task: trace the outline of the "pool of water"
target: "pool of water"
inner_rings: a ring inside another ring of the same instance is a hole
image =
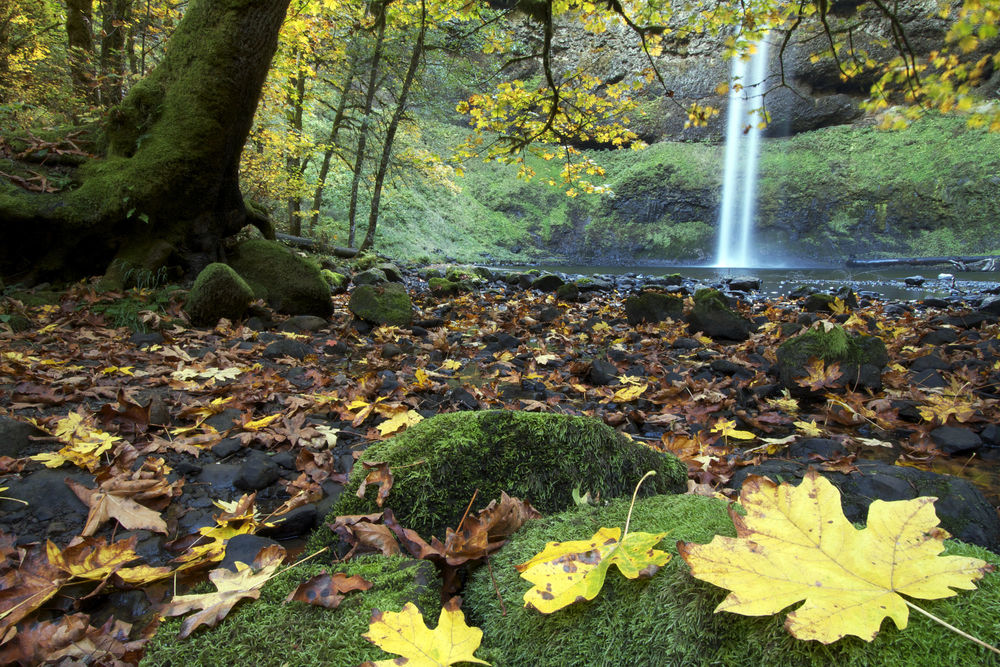
[[[825,289],[849,283],[856,289],[875,292],[888,299],[905,300],[917,300],[933,296],[943,297],[953,294],[950,280],[937,280],[938,273],[952,273],[956,279],[955,288],[959,293],[977,294],[985,288],[1000,286],[1000,272],[973,272],[955,273],[943,267],[861,268],[725,268],[698,266],[689,267],[657,264],[611,265],[540,264],[528,266],[503,267],[510,270],[534,269],[571,274],[592,275],[597,274],[620,275],[632,273],[654,276],[678,273],[685,277],[706,283],[717,282],[727,278],[751,276],[762,281],[761,294],[777,296],[784,295],[803,285],[813,285]],[[919,288],[905,286],[904,278],[919,275],[928,280]]]

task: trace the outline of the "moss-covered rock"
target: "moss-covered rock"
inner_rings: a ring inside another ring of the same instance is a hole
[[[387,283],[381,286],[365,285],[358,285],[352,293],[348,306],[350,311],[359,318],[373,324],[383,325],[404,326],[410,324],[413,316],[412,303],[409,295],[403,285],[396,283]]]
[[[438,297],[447,296],[453,296],[458,294],[462,287],[461,283],[457,283],[444,278],[436,277],[428,278],[428,285],[431,293]]]
[[[341,273],[336,272],[329,269],[321,269],[321,275],[329,287],[332,294],[341,294],[345,292],[349,281],[347,277]]]
[[[566,283],[560,276],[548,273],[550,274],[544,274],[534,279],[531,284],[531,288],[546,292],[554,292]]]
[[[683,314],[683,300],[677,296],[654,291],[643,291],[636,295],[629,296],[625,301],[624,307],[627,320],[630,325],[634,326],[642,322],[655,323],[663,321],[669,318],[674,319],[680,319]]]
[[[185,640],[176,639],[182,618],[165,621],[147,648],[141,665],[163,667],[254,665],[258,667],[288,665],[305,666],[356,665],[367,660],[392,658],[360,635],[368,631],[372,608],[398,612],[407,602],[414,601],[427,619],[436,619],[440,609],[440,589],[433,566],[427,561],[408,560],[401,557],[365,556],[348,562],[329,565],[309,563],[283,572],[265,584],[260,599],[243,601],[214,629],[200,630]],[[284,599],[298,584],[325,569],[329,573],[342,572],[348,575],[359,575],[374,584],[369,591],[348,593],[336,610],[294,602],[285,604]]]
[[[694,305],[687,317],[688,327],[694,331],[700,331],[712,338],[739,341],[748,339],[751,332],[755,330],[753,323],[749,320],[730,308],[725,298],[718,290],[710,289],[699,289],[694,296]]]
[[[671,531],[658,548],[675,554],[674,558],[649,580],[627,580],[612,568],[601,592],[593,601],[577,603],[547,616],[521,606],[521,597],[532,586],[513,568],[542,550],[547,542],[589,538],[600,526],[623,526],[628,509],[628,499],[617,500],[602,508],[579,508],[526,524],[492,559],[492,573],[501,596],[506,602],[506,616],[502,613],[490,571],[483,567],[471,576],[463,596],[469,622],[484,628],[483,646],[477,655],[495,665],[512,666],[615,665],[855,665],[926,666],[972,664],[1000,664],[991,654],[915,612],[910,614],[909,627],[901,632],[888,619],[872,643],[849,637],[829,645],[794,639],[784,628],[784,614],[753,618],[714,610],[727,591],[691,577],[687,565],[675,553],[677,540],[706,543],[716,534],[735,535],[724,502],[697,495],[647,497],[636,504],[629,530],[648,532]],[[994,572],[977,583],[979,589],[938,601],[919,601],[920,606],[995,645],[1000,639],[1000,573]],[[948,540],[946,553],[977,557],[1000,565],[1000,556],[979,548]]]
[[[581,291],[578,285],[574,283],[567,283],[556,288],[556,295],[558,299],[565,301],[576,301],[579,299]]]
[[[362,271],[355,274],[352,280],[355,285],[377,285],[389,282],[387,275],[382,269],[376,267]]]
[[[214,326],[220,318],[226,318],[233,321],[241,319],[245,314],[250,303],[254,297],[254,292],[244,279],[229,266],[221,263],[211,263],[199,273],[186,301],[185,308],[194,326]]]
[[[554,512],[573,506],[572,490],[578,486],[585,492],[607,499],[629,494],[642,475],[651,468],[659,473],[642,487],[646,493],[682,493],[686,484],[686,467],[675,457],[631,441],[594,418],[507,411],[444,413],[423,421],[395,438],[375,444],[367,450],[359,461],[388,461],[394,474],[394,484],[385,506],[393,508],[401,523],[425,536],[443,534],[446,527],[456,527],[476,489],[480,489],[474,508],[484,506],[504,492],[529,501],[542,512]],[[378,511],[373,488],[361,500],[354,495],[365,473],[358,462],[341,497],[331,510],[331,515],[360,514]]]
[[[266,300],[271,307],[282,313],[293,315],[312,315],[329,318],[333,309],[330,297],[330,289],[316,265],[297,255],[277,242],[259,239],[241,242],[229,263],[252,288],[256,297]]]
[[[808,374],[805,368],[810,359],[820,359],[827,365],[835,363],[840,365],[841,376],[838,382],[845,385],[855,385],[877,389],[881,386],[880,371],[889,361],[884,341],[875,336],[849,333],[839,326],[819,327],[811,329],[782,343],[777,350],[778,370],[782,385],[798,394],[809,393],[796,381]]]

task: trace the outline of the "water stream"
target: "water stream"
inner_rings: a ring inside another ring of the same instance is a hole
[[[719,216],[716,261],[716,267],[758,267],[753,244],[753,232],[756,204],[757,177],[761,130],[758,126],[760,121],[753,113],[757,107],[751,103],[763,94],[762,84],[767,77],[768,44],[765,35],[755,46],[755,51],[748,62],[738,55],[732,59],[731,83],[728,101],[722,192]]]

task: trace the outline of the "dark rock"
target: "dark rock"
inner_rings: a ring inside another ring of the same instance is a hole
[[[255,297],[263,299],[278,312],[291,315],[312,315],[324,318],[329,317],[333,311],[329,285],[323,277],[318,266],[294,253],[277,242],[253,238],[238,245],[230,261],[231,265],[253,290]]]
[[[928,354],[914,359],[910,364],[909,370],[914,373],[929,369],[944,370],[950,369],[950,364],[934,354]]]
[[[278,544],[275,540],[257,535],[245,534],[238,534],[229,539],[225,548],[225,556],[219,566],[234,572],[238,571],[236,563],[240,562],[250,565],[261,550],[267,547]]]
[[[802,307],[808,312],[829,312],[834,301],[834,296],[822,293],[815,293],[809,295],[805,300]]]
[[[970,429],[965,427],[942,426],[934,429],[929,434],[936,447],[946,454],[955,454],[977,449],[983,444],[980,436]]]
[[[403,282],[403,275],[398,266],[390,262],[384,262],[377,265],[375,268],[381,270],[384,274],[388,281],[400,283]]]
[[[45,436],[45,433],[35,428],[32,424],[5,416],[0,414],[0,456],[7,456],[13,458],[19,458],[26,455],[25,453],[32,444],[30,436]]]
[[[529,287],[545,292],[554,292],[560,287],[564,285],[565,281],[557,275],[553,274],[544,274],[534,279]]]
[[[939,345],[953,343],[958,339],[958,334],[953,329],[947,328],[941,328],[927,334],[921,338],[919,342],[921,346],[930,345]]]
[[[820,472],[841,491],[845,516],[852,522],[865,522],[868,505],[875,499],[889,501],[910,499],[922,496],[937,497],[934,507],[942,527],[958,539],[996,551],[1000,550],[1000,517],[979,490],[966,480],[906,466],[897,466],[877,461],[859,460],[854,463],[860,470],[846,474],[837,472]],[[740,488],[749,474],[766,475],[776,482],[779,477],[786,482],[799,483],[809,466],[804,461],[771,459],[758,465],[737,469],[731,481],[732,488]]]
[[[464,410],[478,410],[480,406],[478,400],[469,391],[462,387],[458,387],[448,392],[448,400],[454,405]]]
[[[292,510],[286,514],[273,518],[270,522],[273,526],[260,529],[257,534],[278,540],[284,540],[302,536],[310,532],[315,526],[317,518],[317,509],[315,505],[307,504]]]
[[[984,426],[979,435],[982,440],[986,443],[993,446],[1000,445],[1000,425],[991,423]]]
[[[241,470],[243,465],[233,464],[216,463],[203,466],[195,479],[198,484],[203,486],[205,491],[214,497],[228,497],[236,488],[235,481]]]
[[[212,427],[221,433],[230,430],[236,424],[241,422],[242,414],[238,409],[229,408],[224,410],[220,413],[212,415],[204,420],[204,423]]]
[[[567,283],[556,288],[556,297],[565,301],[577,301],[579,298],[581,293],[579,287],[573,283]]]
[[[904,282],[907,286],[918,287],[922,286],[926,281],[925,277],[917,275],[904,278]]]
[[[608,385],[615,383],[619,374],[617,367],[605,360],[601,359],[595,359],[592,363],[588,375],[588,379],[592,384],[601,386]]]
[[[85,473],[64,470],[45,469],[34,472],[22,478],[7,478],[2,485],[8,487],[1,495],[7,498],[17,499],[27,502],[27,506],[8,500],[0,499],[0,521],[6,518],[6,514],[25,509],[29,510],[33,518],[39,521],[50,521],[58,518],[64,520],[75,520],[88,512],[88,508],[65,483],[65,479],[69,478],[90,488],[95,486],[93,476]]]
[[[823,457],[827,459],[834,459],[839,458],[849,453],[843,443],[831,439],[817,438],[809,438],[792,443],[787,450],[788,455],[794,458],[808,459],[810,455],[815,454]]]
[[[836,326],[831,329],[811,329],[782,343],[777,350],[777,367],[782,384],[794,394],[802,396],[810,395],[810,391],[798,384],[797,380],[808,374],[805,368],[810,359],[817,358],[828,364],[838,363],[842,372],[836,386],[863,386],[878,391],[881,387],[880,371],[888,362],[888,356],[883,340],[873,336],[848,334],[843,328]]]
[[[241,441],[235,438],[225,438],[210,449],[212,452],[218,459],[224,459],[240,451],[243,447]]]
[[[730,376],[739,375],[751,376],[755,373],[751,369],[726,359],[715,359],[710,364],[710,368],[718,373]]]
[[[540,322],[547,323],[555,320],[561,316],[562,312],[560,309],[554,306],[546,306],[539,311],[537,318]]]
[[[639,294],[630,296],[626,299],[624,307],[627,320],[630,325],[634,326],[643,322],[650,323],[655,323],[663,321],[669,318],[679,320],[683,313],[683,300],[676,296],[652,291],[644,291]]]
[[[737,278],[729,279],[727,283],[730,290],[744,292],[750,292],[759,290],[761,286],[761,279],[750,277],[739,277]]]
[[[378,287],[367,285],[362,285],[355,288],[351,295],[348,307],[353,314],[360,319],[376,325],[383,325],[406,326],[411,323],[413,316],[412,304],[408,293],[403,285],[396,283],[389,283]],[[426,328],[430,328],[423,323],[417,323]]]
[[[148,333],[138,332],[129,337],[129,342],[139,348],[163,344],[165,340],[164,336],[159,332],[152,332]]]
[[[948,308],[951,304],[948,300],[936,297],[926,297],[919,302],[922,306],[937,308]]]
[[[270,457],[273,462],[285,470],[296,470],[296,456],[290,451],[283,451],[276,453]]]
[[[283,357],[289,357],[300,360],[313,352],[312,348],[306,344],[300,341],[288,338],[285,338],[275,341],[267,345],[263,353],[264,358],[273,359]]]
[[[288,332],[299,333],[311,333],[319,331],[329,326],[329,320],[311,315],[298,315],[290,318],[281,324],[279,330]]]
[[[913,385],[925,388],[939,388],[948,386],[948,383],[942,375],[935,369],[927,369],[911,374],[911,381]]]
[[[352,279],[353,283],[357,286],[364,285],[379,285],[390,281],[385,272],[377,268],[372,268],[355,274]]]
[[[403,353],[402,349],[397,344],[389,342],[382,346],[381,354],[384,359],[390,359],[402,355]]]
[[[671,344],[671,348],[676,349],[681,349],[694,350],[703,347],[702,343],[695,339],[687,337],[679,337]]]
[[[989,313],[995,315],[1000,315],[1000,296],[990,296],[982,300],[979,306],[979,310],[982,312]]]
[[[802,298],[821,291],[818,287],[810,285],[803,285],[789,292],[789,298]]]
[[[461,287],[461,283],[451,281],[444,278],[436,277],[428,279],[428,286],[432,294],[438,297],[453,296],[459,294]]]
[[[688,316],[687,321],[690,329],[694,331],[700,331],[711,338],[735,341],[742,341],[748,339],[750,335],[756,328],[749,320],[730,308],[721,294],[717,290],[709,289],[697,290],[694,296],[694,306]]]
[[[256,450],[252,450],[240,466],[233,482],[237,488],[250,491],[260,490],[274,483],[280,476],[279,467],[266,455]]]

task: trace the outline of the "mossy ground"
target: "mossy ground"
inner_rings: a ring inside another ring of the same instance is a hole
[[[401,524],[417,531],[427,539],[431,534],[443,537],[446,527],[456,527],[477,488],[478,494],[473,510],[481,508],[504,492],[529,501],[542,512],[554,512],[573,505],[572,490],[579,484],[583,492],[606,499],[629,494],[642,475],[651,468],[659,472],[642,487],[646,493],[678,493],[686,487],[686,467],[674,457],[628,441],[601,421],[592,418],[505,411],[444,413],[414,426],[395,438],[370,446],[356,465],[340,499],[333,507],[330,516],[376,512],[375,489],[370,489],[364,500],[356,498],[356,491],[365,473],[359,461],[389,461],[395,483],[385,505],[393,509]]]
[[[604,508],[581,508],[529,523],[492,559],[492,573],[482,568],[473,574],[463,595],[469,619],[484,629],[483,649],[477,654],[499,667],[527,666],[674,665],[875,665],[922,666],[1000,664],[989,653],[914,612],[905,631],[899,631],[888,619],[872,644],[850,637],[828,645],[794,639],[783,627],[785,613],[761,618],[712,612],[727,592],[690,576],[688,567],[676,553],[676,540],[708,543],[714,534],[736,535],[722,501],[696,496],[655,496],[637,502],[629,531],[671,531],[658,548],[673,553],[675,557],[649,581],[628,581],[616,571],[609,572],[604,588],[594,601],[578,603],[547,616],[522,606],[522,596],[531,586],[512,566],[527,561],[550,541],[585,539],[602,526],[624,526],[629,502],[620,498]],[[993,572],[978,582],[978,588],[944,600],[916,602],[923,608],[994,644],[1000,641],[1000,573]],[[985,550],[949,540],[946,553],[977,557],[1000,565],[1000,556]],[[506,616],[500,610],[494,578],[506,605]]]
[[[278,575],[264,586],[260,599],[243,601],[215,628],[199,630],[185,640],[176,639],[182,619],[176,618],[165,621],[148,647],[141,665],[152,667],[228,667],[251,664],[260,667],[291,665],[297,666],[352,667],[364,661],[391,657],[360,636],[368,630],[372,608],[399,612],[408,600],[415,602],[427,619],[436,619],[440,609],[439,586],[430,564],[397,557],[368,556],[337,564],[307,563]],[[284,599],[298,584],[323,570],[363,576],[374,584],[369,591],[348,593],[338,608],[333,610],[297,602],[285,604]],[[415,585],[417,569],[424,575],[431,574],[425,586]]]

